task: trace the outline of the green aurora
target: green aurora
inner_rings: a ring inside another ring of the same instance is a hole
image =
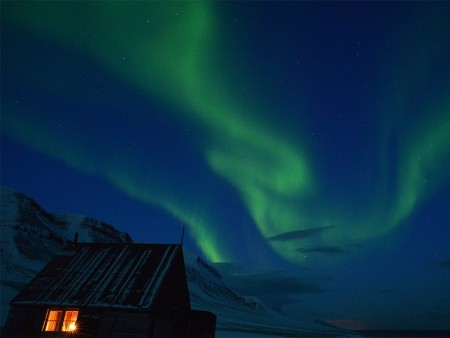
[[[224,43],[218,5],[206,2],[113,2],[47,2],[7,3],[3,5],[9,22],[36,35],[93,58],[132,86],[170,107],[178,119],[197,126],[201,133],[193,139],[209,168],[236,190],[260,234],[277,253],[290,262],[308,264],[310,256],[298,254],[298,247],[334,247],[357,244],[385,234],[399,226],[429,197],[449,181],[450,141],[450,84],[432,94],[433,101],[440,104],[419,106],[421,119],[401,125],[404,121],[391,116],[408,117],[410,106],[432,74],[433,54],[416,52],[404,69],[395,63],[398,81],[388,92],[382,93],[384,105],[378,129],[381,174],[370,205],[365,212],[343,213],[333,201],[321,197],[325,194],[316,157],[306,141],[307,134],[288,135],[279,125],[269,123],[265,117],[277,114],[250,97],[245,97],[234,84],[233,70],[247,67],[238,60],[227,61],[222,51],[232,47]],[[100,159],[91,152],[89,138],[83,146],[74,138],[62,138],[50,130],[46,121],[31,107],[26,111],[19,111],[11,105],[3,114],[2,130],[23,143],[80,171],[106,179],[130,196],[150,204],[159,206],[188,226],[190,232],[207,258],[216,262],[236,259],[222,239],[223,233],[215,223],[215,217],[201,199],[187,201],[173,188],[158,180],[159,172],[147,167],[143,179],[138,160],[122,148]],[[441,17],[431,35],[445,38],[449,31],[449,23]],[[409,50],[429,50],[430,40],[416,41]],[[301,231],[324,228],[312,238],[297,236]],[[289,240],[270,240],[276,236],[288,233],[294,234]],[[388,153],[394,148],[399,160],[393,164]],[[413,78],[404,75],[409,67],[418,69]],[[256,73],[247,85],[256,85],[259,77]],[[314,208],[310,208],[311,201],[320,201]]]

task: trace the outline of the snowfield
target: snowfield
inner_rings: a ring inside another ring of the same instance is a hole
[[[217,315],[217,322],[216,337],[272,337],[276,336],[297,337],[338,337],[355,336],[345,331],[324,326],[311,319],[302,320],[291,318],[254,297],[244,297],[239,295],[225,285],[217,271],[185,247],[183,251],[192,309],[211,311]]]

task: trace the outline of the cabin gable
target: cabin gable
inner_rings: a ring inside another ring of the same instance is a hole
[[[153,309],[157,311],[161,311],[174,309],[178,309],[186,312],[191,310],[189,299],[189,294],[182,250],[179,250],[162,284],[156,297]]]

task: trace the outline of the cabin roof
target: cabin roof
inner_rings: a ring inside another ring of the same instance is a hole
[[[76,245],[69,245],[59,252],[25,289],[20,292],[11,303],[14,304],[31,304],[51,306],[79,307],[83,306],[132,308],[143,310],[150,308],[177,254],[182,252],[180,245],[157,244],[130,244],[80,243]]]

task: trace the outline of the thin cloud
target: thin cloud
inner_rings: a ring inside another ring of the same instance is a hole
[[[439,261],[437,264],[438,266],[446,269],[450,269],[450,258],[449,260]]]
[[[312,237],[317,235],[323,232],[331,229],[336,227],[336,225],[331,225],[329,226],[319,227],[301,230],[287,232],[270,237],[267,237],[268,240],[273,241],[287,241]]]
[[[318,246],[320,247],[301,248],[297,248],[296,251],[306,254],[311,254],[311,253],[315,254],[315,253],[319,254],[332,255],[343,255],[349,253],[350,251],[346,249],[340,248],[342,247],[332,246]]]
[[[331,277],[311,278],[306,278],[293,275],[289,275],[273,272],[267,272],[265,273],[230,275],[226,277],[226,281],[233,290],[235,290],[241,294],[261,297],[268,296],[282,296],[286,297],[291,295],[306,294],[304,293],[315,294],[319,294],[327,291],[322,284],[331,279]]]

